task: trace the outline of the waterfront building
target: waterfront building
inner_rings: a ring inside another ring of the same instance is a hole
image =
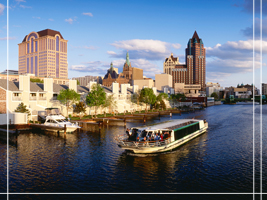
[[[253,93],[246,88],[244,87],[240,88],[234,88],[234,97],[237,98],[250,98],[252,94]]]
[[[58,84],[54,83],[53,78],[44,78],[44,83],[39,83],[31,82],[30,79],[32,75],[28,74],[26,75],[19,75],[18,81],[9,81],[6,79],[0,79],[0,113],[4,113],[8,112],[11,113],[15,111],[19,104],[23,102],[31,112],[30,119],[33,120],[37,120],[38,112],[43,111],[48,107],[55,107],[59,108],[64,115],[66,115],[66,107],[57,100],[57,96],[60,92],[60,90],[64,90],[68,88],[73,89],[77,92],[82,96],[87,95],[85,88],[81,86],[77,86],[77,80],[68,80],[68,85]],[[7,82],[9,87],[7,89]]]
[[[164,72],[173,76],[173,86],[177,83],[191,84],[201,85],[201,91],[205,91],[206,77],[206,53],[202,39],[200,39],[196,31],[195,31],[192,37],[192,38],[189,39],[185,53],[187,54],[185,56],[186,60],[186,64],[180,64],[179,62],[179,58],[177,57],[178,58],[173,57],[173,53],[169,58],[166,58],[164,64],[163,63],[164,68]]]
[[[19,54],[19,74],[24,74],[28,73],[35,74],[35,76],[46,77],[60,78],[67,79],[68,77],[67,51],[67,40],[65,40],[59,31],[48,29],[37,32],[32,32],[25,36],[22,43],[18,44]]]
[[[77,85],[77,80],[71,80],[66,84],[60,84],[54,83],[53,78],[44,78],[44,83],[38,83],[30,81],[32,74],[27,74],[25,75],[19,75],[18,81],[9,81],[6,79],[0,79],[0,113],[11,113],[15,111],[19,104],[23,102],[31,114],[29,120],[37,121],[39,113],[44,113],[45,108],[49,108],[53,107],[58,108],[64,116],[73,115],[73,110],[69,109],[67,114],[67,108],[56,99],[61,90],[72,89],[78,93],[81,97],[81,101],[86,102],[86,97],[90,91],[92,85],[97,82],[89,82],[88,86],[83,86]],[[110,87],[102,86],[107,95],[113,95],[116,103],[112,109],[114,112],[118,112],[142,110],[147,106],[144,105],[138,105],[131,102],[131,95],[136,92],[138,92],[138,85],[131,86],[128,84],[121,84],[114,82]],[[102,109],[98,109],[97,114],[101,114],[105,112],[110,112],[110,108],[104,108]],[[86,110],[86,114],[94,114],[94,107],[91,108],[87,107]],[[152,89],[156,94],[155,88]],[[9,88],[6,87],[9,85]]]
[[[254,86],[252,85],[254,84],[249,85],[249,84],[244,85],[243,82],[240,86],[238,83],[237,88],[247,88],[247,91],[250,91],[253,96],[253,87],[254,89],[254,93],[255,95],[259,95],[258,89]]]
[[[175,87],[174,87],[176,95],[178,93],[185,94],[186,97],[198,97],[200,95],[201,85],[199,84],[189,84],[179,83],[175,83]]]
[[[262,83],[262,95],[267,95],[267,84],[266,83]]]
[[[209,97],[212,93],[216,92],[214,93],[217,93],[218,97],[220,96],[220,91],[223,91],[223,87],[220,87],[220,84],[218,83],[207,82],[206,87],[206,96]]]

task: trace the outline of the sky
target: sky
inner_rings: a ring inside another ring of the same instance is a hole
[[[132,67],[142,68],[146,77],[154,78],[156,74],[163,73],[163,61],[173,53],[175,57],[179,57],[180,64],[185,62],[185,49],[188,41],[196,30],[206,49],[206,81],[219,83],[222,87],[237,86],[237,84],[253,84],[253,21],[252,0],[171,0],[167,1],[151,0],[133,1],[111,0],[45,0],[9,0],[9,22],[7,26],[7,1],[0,0],[0,71],[7,69],[18,70],[18,44],[32,31],[39,31],[49,28],[60,32],[64,39],[68,40],[68,78],[78,77],[87,75],[104,76],[109,68],[111,62],[121,73],[126,56],[128,50]],[[260,17],[259,0],[255,0],[255,56],[255,86],[260,89],[260,81],[262,76],[262,82],[267,83],[267,61],[266,57],[267,51],[267,0],[263,0],[263,28],[262,33],[263,41],[260,40]],[[7,39],[9,43],[9,58],[7,63]],[[260,50],[262,44],[263,58],[261,63]],[[9,38],[7,38],[7,27],[9,32]]]

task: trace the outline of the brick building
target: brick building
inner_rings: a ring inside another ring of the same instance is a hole
[[[180,64],[179,62],[179,58],[177,57],[178,58],[173,57],[173,53],[169,58],[166,58],[163,67],[164,72],[173,76],[173,88],[176,82],[177,83],[183,83],[192,85],[193,84],[201,85],[201,91],[205,91],[206,73],[206,53],[202,39],[200,39],[196,31],[195,31],[192,38],[189,39],[186,50],[185,49],[186,57],[186,64]]]
[[[126,60],[123,67],[123,72],[121,73],[117,73],[117,71],[113,69],[113,65],[111,62],[110,69],[108,69],[106,74],[103,79],[102,82],[103,85],[108,87],[112,85],[113,82],[115,82],[119,83],[119,87],[122,84],[128,84],[133,85],[133,81],[136,80],[143,80],[143,70],[138,68],[133,67],[132,68],[131,63],[129,60],[129,53],[127,52],[126,56]]]

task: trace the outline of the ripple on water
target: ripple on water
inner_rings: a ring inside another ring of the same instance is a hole
[[[51,134],[29,133],[21,134],[18,139],[18,148],[10,146],[10,192],[17,192],[252,192],[253,143],[252,138],[252,106],[238,106],[222,105],[208,108],[204,111],[179,115],[173,115],[172,119],[187,118],[200,118],[207,119],[209,126],[208,132],[172,151],[159,154],[135,154],[124,151],[117,146],[115,136],[125,131],[125,127],[115,127],[111,126],[104,128],[99,132],[77,132],[67,135],[65,140],[63,136],[58,136]],[[127,127],[135,126],[139,124],[131,122],[127,123]],[[171,117],[162,117],[161,121],[169,120]],[[263,173],[266,171],[266,161],[264,161]],[[155,120],[147,122],[152,124],[160,120]],[[265,144],[267,144],[266,135],[264,135]],[[0,171],[1,181],[4,175]],[[263,180],[266,180],[266,173],[264,173]],[[263,188],[267,190],[266,181]],[[267,150],[265,145],[263,150]],[[256,146],[260,143],[256,142]]]

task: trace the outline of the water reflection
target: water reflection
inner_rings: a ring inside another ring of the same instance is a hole
[[[7,162],[7,156],[6,158],[7,152],[7,148],[6,141],[0,141],[0,193],[4,193],[7,192],[7,164],[6,160]]]
[[[198,118],[207,119],[210,129],[205,133],[184,145],[170,152],[158,154],[142,155],[132,154],[121,149],[117,146],[117,142],[114,138],[125,131],[125,127],[113,126],[102,127],[100,131],[96,130],[77,131],[73,134],[41,133],[24,133],[19,136],[17,148],[10,146],[10,192],[17,192],[252,192],[253,145],[252,140],[252,106],[238,106],[222,105],[208,108],[204,111],[179,115],[173,115],[172,119],[187,118]],[[138,122],[127,123],[127,127],[140,126]],[[159,122],[159,119],[147,121],[147,125]],[[170,120],[170,116],[162,116],[160,121]],[[264,169],[266,173],[266,144],[264,150],[265,165]],[[259,164],[259,148],[258,147],[256,158]],[[0,169],[1,181],[5,175]],[[256,115],[256,124],[260,121]],[[263,187],[266,191],[266,181]],[[0,145],[0,152],[4,146]],[[266,141],[266,134],[263,139]],[[267,175],[264,174],[264,181]],[[259,147],[259,143],[255,145]]]

